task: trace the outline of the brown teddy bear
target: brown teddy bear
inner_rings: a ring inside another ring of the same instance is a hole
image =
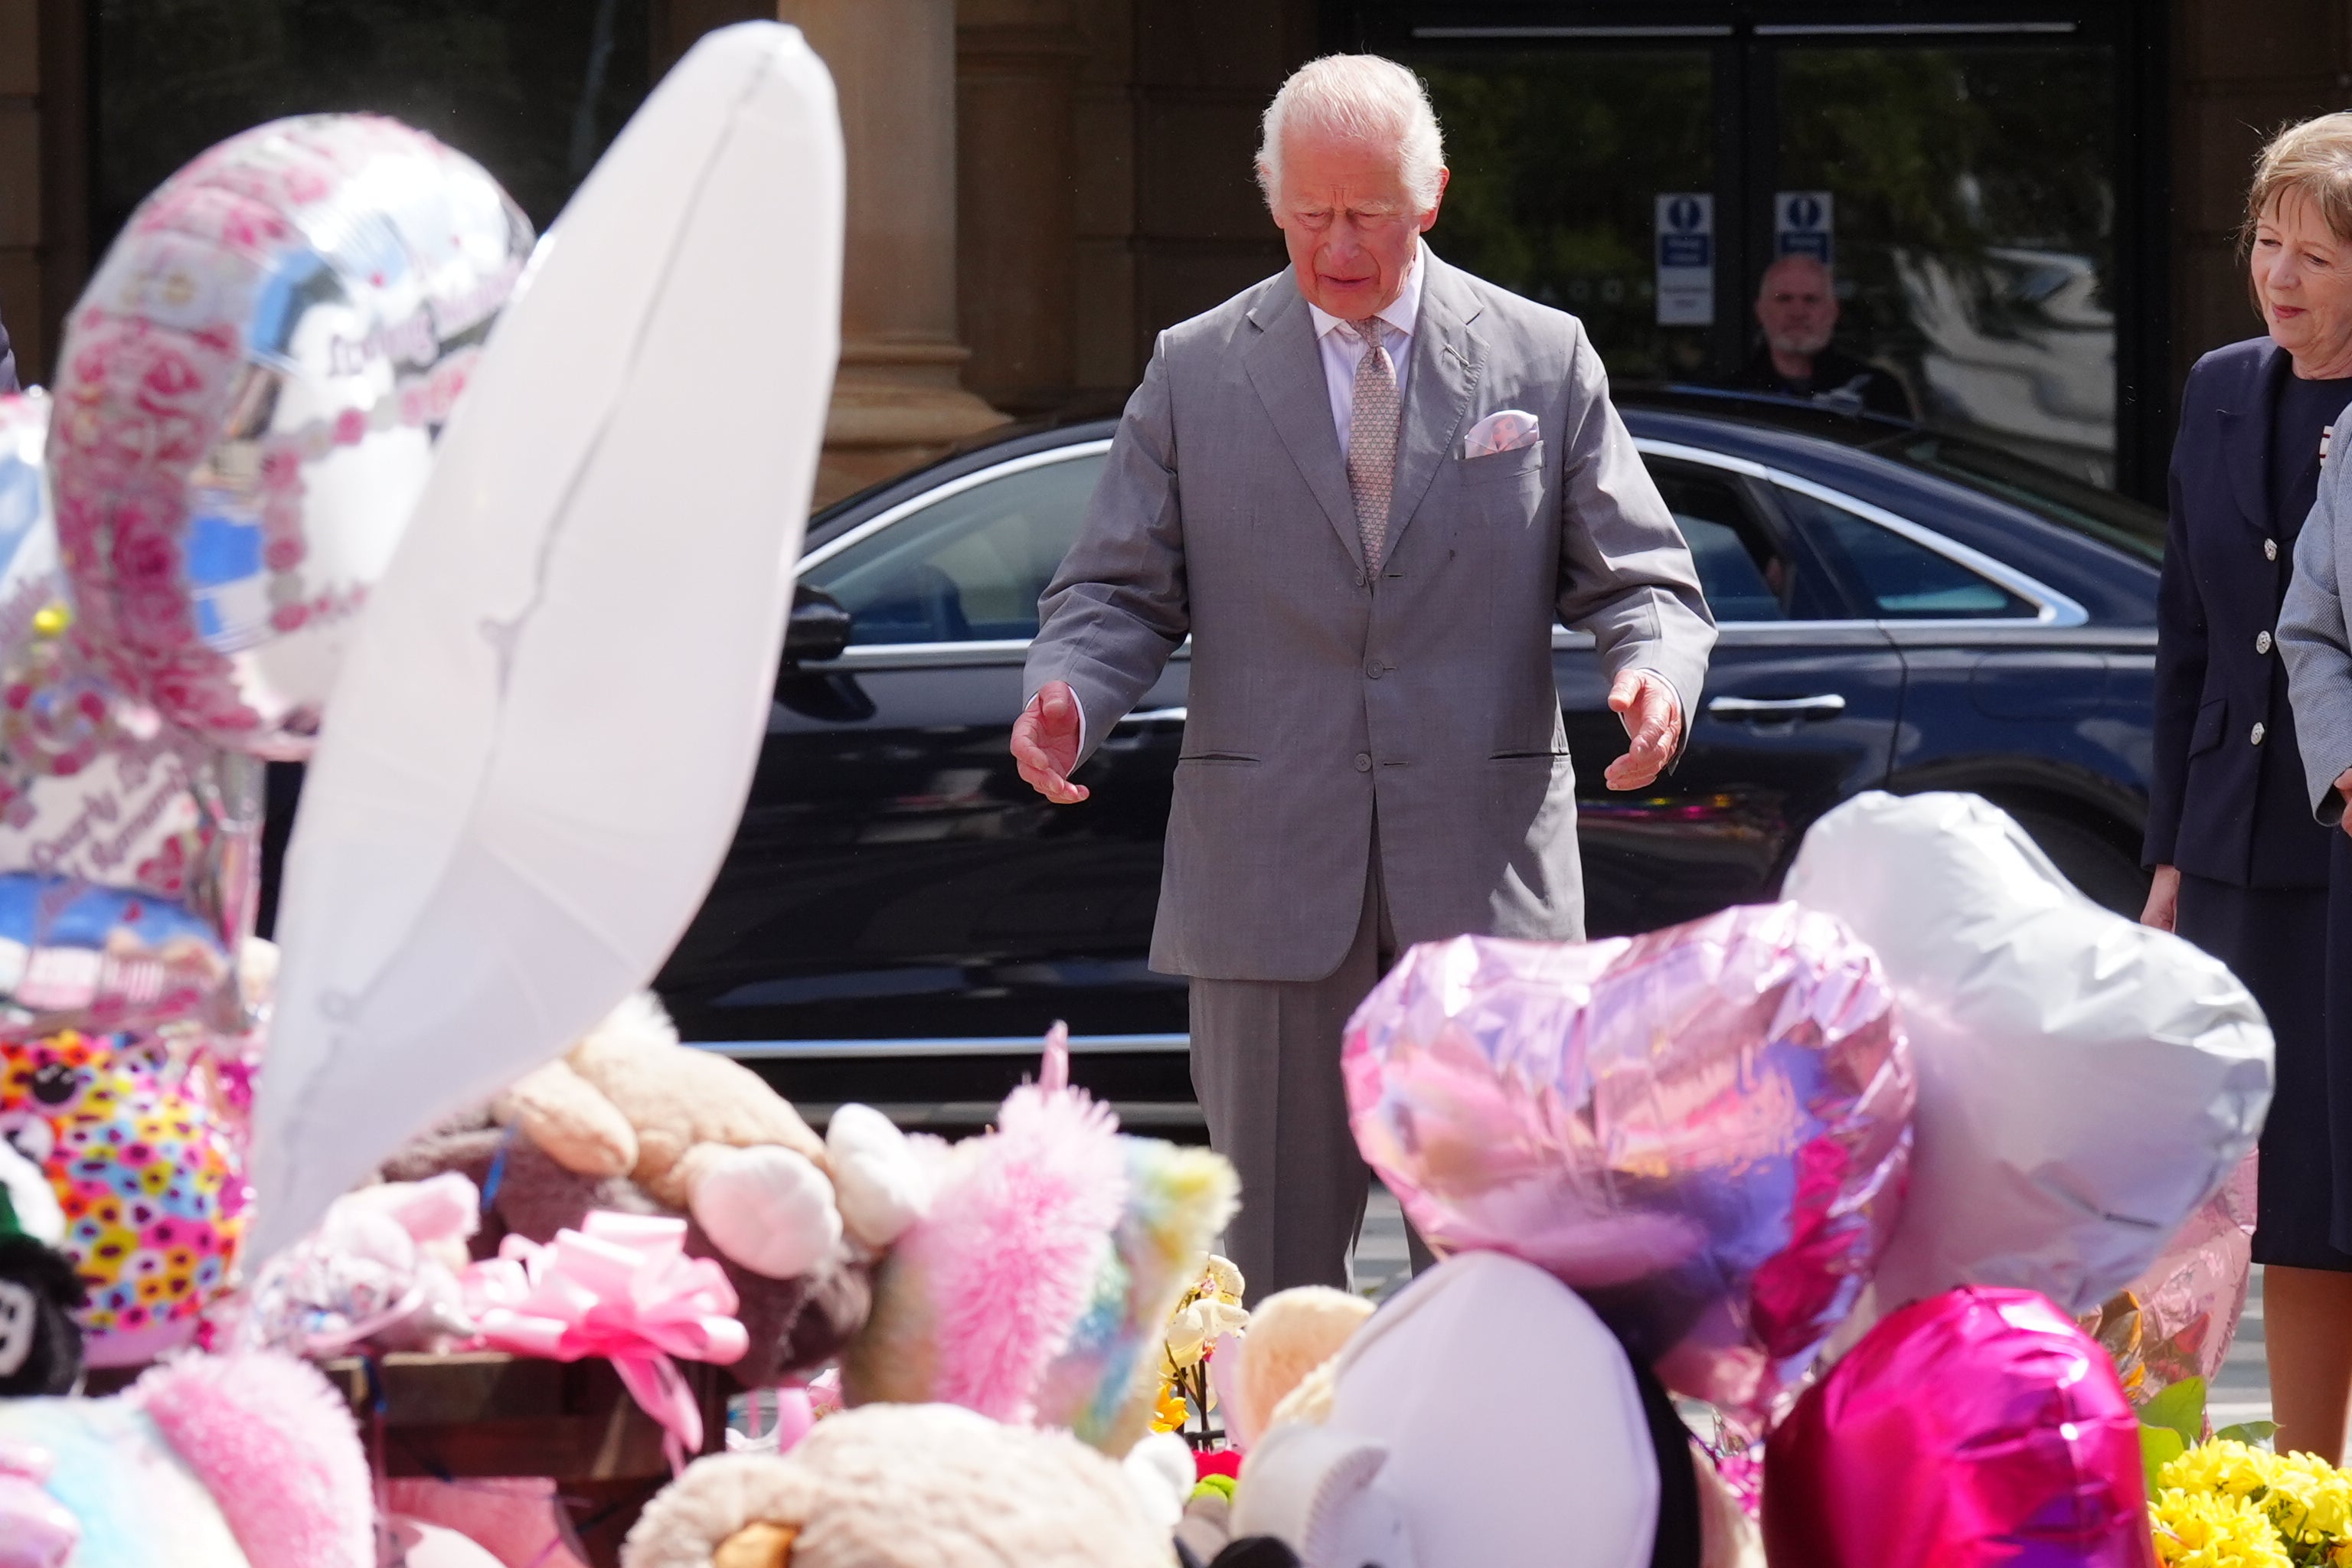
[[[731,1370],[746,1386],[760,1386],[821,1363],[863,1324],[870,1308],[869,1264],[927,1205],[929,1190],[910,1142],[877,1113],[855,1106],[836,1116],[830,1150],[786,1101],[740,1063],[682,1045],[656,998],[634,996],[561,1059],[526,1076],[485,1107],[415,1140],[383,1167],[386,1180],[418,1181],[446,1169],[463,1172],[482,1188],[486,1224],[471,1243],[476,1256],[490,1256],[509,1232],[543,1244],[594,1209],[686,1215],[690,1254],[719,1260],[737,1290],[751,1352]]]

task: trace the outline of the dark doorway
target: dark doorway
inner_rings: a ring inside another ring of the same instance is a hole
[[[1349,43],[1404,59],[1427,79],[1446,132],[1454,181],[1433,244],[1472,271],[1582,317],[1619,381],[1725,384],[1759,348],[1753,302],[1767,265],[1794,251],[1832,263],[1839,310],[1834,346],[1894,380],[1925,422],[1976,437],[2098,484],[2158,495],[2168,432],[2161,183],[2155,32],[2163,7],[2123,5],[1712,4],[1480,5],[1426,1],[1359,5]]]

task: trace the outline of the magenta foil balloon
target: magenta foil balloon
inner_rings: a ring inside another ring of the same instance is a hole
[[[1766,1446],[1763,1521],[1768,1560],[1777,1568],[2148,1568],[2155,1561],[2146,1508],[2138,1425],[2105,1353],[2045,1297],[2013,1289],[1966,1288],[1918,1301],[1886,1317],[1798,1402]]]
[[[1640,938],[1559,944],[1470,937],[1413,948],[1358,1010],[1346,1033],[1343,1065],[1357,1143],[1425,1238],[1439,1250],[1494,1249],[1528,1259],[1579,1290],[1668,1385],[1759,1426],[1866,1285],[1901,1202],[1915,1085],[1888,986],[1873,953],[1832,918],[1785,905],[1738,909]]]

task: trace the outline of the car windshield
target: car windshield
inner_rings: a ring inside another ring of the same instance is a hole
[[[1872,444],[1868,449],[1907,466],[1946,478],[2026,510],[2044,519],[2155,563],[2161,563],[2166,531],[2165,514],[2154,508],[1998,448],[1928,431],[1914,431]]]

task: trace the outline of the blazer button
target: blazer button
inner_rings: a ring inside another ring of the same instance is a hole
[[[2273,635],[2265,630],[2258,633],[2255,644],[2258,654],[2266,655],[2271,651],[2273,645]]]
[[[2263,542],[2263,549],[2266,560],[2274,562],[2278,555],[2278,546],[2275,539],[2265,539]]]
[[[1375,658],[1368,660],[1365,666],[1365,672],[1368,678],[1376,680],[1381,679],[1388,668],[1380,660]]]
[[[2266,728],[2263,722],[2258,721],[2252,725],[2250,736],[2251,743],[2257,746],[2263,744],[2266,732]]]
[[[1372,759],[1368,752],[1358,752],[1353,759],[1355,770],[1360,773],[1368,773],[1372,765]]]

